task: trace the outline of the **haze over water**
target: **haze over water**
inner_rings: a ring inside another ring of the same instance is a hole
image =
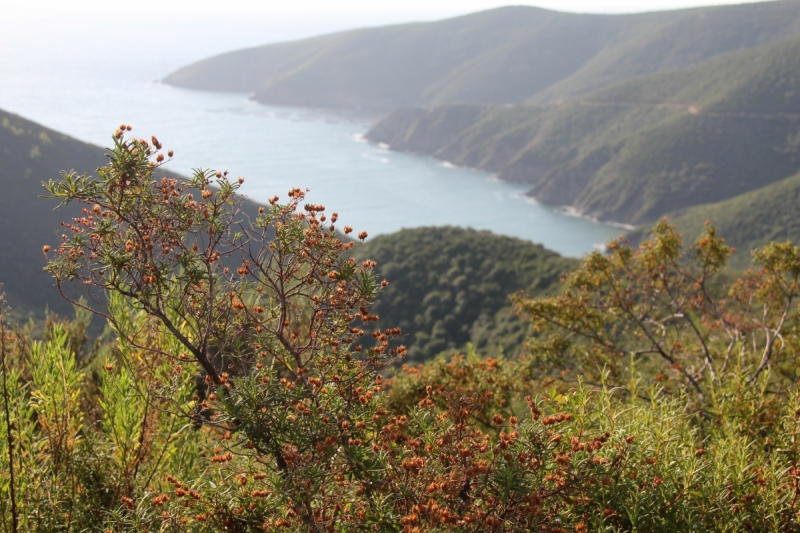
[[[176,29],[165,20],[131,22],[128,28],[101,20],[83,19],[69,22],[56,19],[14,24],[0,37],[0,68],[4,82],[0,84],[0,107],[82,140],[104,146],[110,144],[110,135],[120,123],[131,123],[137,136],[157,135],[167,149],[175,149],[175,159],[168,167],[187,176],[196,167],[227,170],[246,179],[242,192],[261,203],[296,186],[312,189],[307,199],[339,212],[342,225],[348,224],[371,235],[393,232],[405,227],[452,225],[488,230],[537,242],[566,255],[579,256],[622,232],[619,228],[565,215],[550,207],[536,204],[522,197],[523,187],[498,181],[485,172],[453,167],[430,158],[389,151],[361,140],[361,136],[378,116],[357,113],[262,106],[248,100],[247,95],[191,91],[166,87],[154,81],[186,63],[234,48],[299,37],[346,27],[345,21],[329,21],[327,26],[270,26],[262,21],[236,22],[236,33],[228,31],[225,21],[207,19]]]

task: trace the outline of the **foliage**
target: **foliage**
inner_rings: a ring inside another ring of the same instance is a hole
[[[0,445],[4,492],[12,497],[2,503],[2,520],[4,531],[104,531],[100,525],[110,520],[130,495],[156,490],[162,483],[163,470],[178,469],[200,475],[200,471],[192,468],[200,456],[197,446],[203,439],[188,420],[169,411],[174,402],[191,400],[195,381],[187,378],[168,402],[147,386],[172,368],[163,359],[150,357],[144,366],[140,351],[124,343],[106,343],[83,358],[77,349],[86,342],[84,321],[79,317],[72,322],[49,319],[42,341],[32,340],[28,331],[3,329],[2,341],[5,375],[9,381],[3,401],[8,410],[0,428],[7,439]],[[89,376],[94,361],[102,363],[101,387],[97,388]],[[127,310],[131,321],[143,326],[149,320],[145,315]]]
[[[391,394],[395,403],[406,405],[419,398],[421,407],[432,403],[459,409],[469,397],[469,421],[479,427],[487,417],[498,423],[487,431],[499,436],[494,461],[506,459],[505,472],[509,483],[527,482],[542,515],[549,513],[559,522],[540,529],[547,531],[797,531],[797,463],[798,405],[797,389],[770,405],[771,417],[740,419],[736,407],[708,419],[699,419],[686,409],[688,398],[679,394],[669,397],[658,388],[640,389],[641,381],[634,379],[624,387],[589,387],[579,382],[565,394],[553,390],[525,409],[497,402],[492,390],[513,390],[520,385],[515,375],[521,362],[454,358],[399,377]],[[769,400],[762,388],[737,406],[740,410]],[[503,524],[496,531],[519,531],[525,528]],[[735,391],[721,386],[716,393],[732,396]],[[524,464],[523,473],[512,467],[515,460]],[[457,377],[450,370],[471,368]],[[519,443],[525,451],[534,455],[519,456]],[[529,440],[541,429],[538,442]]]
[[[31,317],[40,325],[47,317],[46,309],[65,315],[72,312],[72,306],[53,290],[52,277],[42,270],[48,259],[42,255],[42,244],[54,246],[65,232],[60,223],[67,218],[80,216],[80,206],[68,205],[57,211],[58,202],[41,200],[42,191],[41,184],[65,169],[73,170],[80,174],[93,171],[107,162],[107,151],[100,147],[82,142],[11,113],[0,110],[0,183],[3,187],[3,193],[0,197],[0,226],[3,230],[0,240],[0,278],[4,282],[7,299],[10,305],[9,316],[15,323],[24,323]],[[245,200],[243,210],[252,217],[257,211],[257,205]],[[176,178],[175,173],[162,169],[163,177]]]
[[[716,425],[726,417],[704,425],[684,409],[685,398],[660,395],[657,390],[590,388],[580,384],[567,394],[541,394],[529,404],[520,396],[531,382],[521,384],[516,375],[525,362],[480,358],[474,354],[440,361],[397,377],[384,408],[399,406],[399,413],[379,415],[380,427],[351,432],[352,440],[364,438],[363,445],[349,445],[378,469],[368,482],[342,474],[320,475],[325,463],[312,450],[286,450],[293,486],[311,479],[313,492],[330,507],[317,511],[317,528],[338,530],[455,531],[635,531],[705,530],[724,531],[796,531],[796,526],[798,399],[795,391],[772,408],[775,416],[756,425],[757,438],[739,426]],[[126,370],[110,363],[104,375],[103,410],[138,416],[133,432],[110,429],[110,422],[95,426],[66,459],[65,471],[84,470],[80,477],[52,470],[55,460],[46,447],[54,428],[23,424],[27,436],[46,448],[16,471],[25,484],[15,490],[22,509],[40,513],[23,517],[19,531],[76,530],[111,531],[261,531],[266,522],[268,530],[313,531],[289,505],[296,492],[266,462],[219,428],[194,429],[187,418],[170,415],[164,398],[150,397],[161,406],[144,415],[140,396],[105,390],[127,390]],[[120,458],[124,449],[135,449],[139,468],[128,468]],[[305,433],[312,414],[294,418],[295,433]],[[45,351],[49,364],[59,360],[56,340]],[[510,407],[501,400],[509,390],[520,402]],[[145,375],[136,384],[147,387],[153,375]],[[10,404],[23,408],[29,402],[21,397]],[[262,423],[275,428],[279,422],[266,416]],[[18,451],[33,445],[23,440],[14,445]],[[2,513],[9,530],[7,501]],[[78,497],[62,500],[52,496],[71,494]],[[168,372],[172,364],[165,360],[161,370]]]
[[[223,175],[199,170],[189,182],[155,179],[162,156],[159,141],[126,138],[127,127],[118,129],[110,162],[93,177],[70,174],[46,185],[51,195],[84,204],[86,212],[66,226],[73,233],[50,253],[49,269],[66,296],[70,280],[80,281],[88,300],[74,300],[79,308],[104,315],[116,334],[97,345],[85,341],[85,316],[71,323],[49,320],[42,341],[0,322],[3,411],[0,432],[0,485],[10,497],[0,501],[0,519],[5,531],[403,531],[545,532],[632,531],[799,531],[800,489],[796,300],[800,284],[800,251],[788,244],[771,244],[756,254],[761,267],[725,288],[714,281],[731,251],[710,227],[687,255],[674,229],[662,222],[638,251],[613,242],[611,255],[592,254],[566,279],[563,294],[531,300],[518,295],[519,312],[541,330],[525,358],[481,357],[474,351],[402,370],[389,380],[383,372],[405,354],[398,328],[378,328],[370,306],[386,284],[377,282],[374,260],[356,261],[334,226],[337,215],[305,201],[305,192],[293,188],[285,204],[277,198],[252,221],[241,214],[234,184]],[[570,349],[572,359],[558,358],[557,348]]]
[[[413,367],[404,364],[401,371],[391,380],[387,400],[390,411],[407,414],[413,412],[420,402],[426,402],[429,398],[438,409],[446,410],[452,402],[464,397],[478,398],[481,408],[471,414],[472,423],[478,423],[483,430],[496,426],[491,418],[498,413],[505,418],[512,416],[522,419],[526,416],[527,408],[521,398],[540,385],[534,380],[529,359],[525,356],[509,359],[503,356],[495,357],[480,356],[472,345],[468,345],[465,354],[442,355]]]
[[[652,237],[634,250],[620,241],[610,243],[610,254],[591,253],[565,280],[563,292],[556,297],[534,300],[516,297],[515,302],[521,313],[529,317],[539,335],[529,343],[531,354],[541,360],[545,368],[568,367],[596,382],[605,371],[617,384],[628,378],[629,365],[634,364],[649,378],[663,384],[667,391],[689,390],[701,404],[718,400],[710,392],[719,383],[738,383],[742,395],[758,385],[786,393],[797,381],[796,340],[788,333],[798,326],[797,300],[800,295],[800,251],[789,243],[771,243],[753,254],[758,267],[725,287],[716,282],[732,250],[709,224],[688,252],[674,227],[663,220],[654,227]]]
[[[800,196],[800,175],[797,174],[775,183],[721,202],[691,208],[676,215],[673,222],[680,233],[684,235],[698,234],[707,220],[712,222],[721,235],[725,235],[727,242],[737,250],[729,262],[729,266],[742,270],[749,266],[751,251],[764,246],[773,241],[785,241],[800,242],[800,230],[798,226],[797,207]],[[627,236],[633,240],[642,237],[645,231],[641,229]],[[800,146],[794,150],[800,151]]]
[[[511,311],[508,295],[523,290],[532,295],[540,295],[557,288],[559,276],[576,266],[577,261],[561,257],[539,245],[483,231],[446,227],[436,228],[424,227],[376,237],[354,250],[355,258],[378,261],[377,273],[389,283],[372,309],[382,318],[377,324],[401,327],[406,335],[409,357],[414,360],[430,358],[445,350],[459,349],[471,341],[483,353],[502,351],[514,355],[521,351],[527,328]]]

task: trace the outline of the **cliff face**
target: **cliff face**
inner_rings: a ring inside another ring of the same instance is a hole
[[[753,48],[800,34],[800,0],[785,0],[764,3],[615,16],[562,13],[524,6],[506,7],[435,22],[362,29],[226,53],[189,65],[165,77],[164,83],[194,89],[249,92],[261,103],[281,105],[386,109],[414,106],[426,107],[451,103],[493,104],[556,103],[569,100],[643,74],[678,70],[730,51]]]
[[[375,142],[389,144],[398,150],[409,151],[428,152],[431,146],[438,146],[442,142],[430,142],[426,144],[421,142],[413,142],[413,149],[407,141],[414,135],[418,122],[427,116],[427,112],[420,108],[400,108],[393,111],[372,127],[368,133],[369,139]]]
[[[463,166],[467,166],[503,172],[510,164],[515,156],[530,140],[537,130],[538,109],[532,108],[500,106],[446,105],[427,110],[419,108],[402,108],[391,112],[367,132],[366,137],[369,141],[388,144],[392,149],[422,153]],[[504,179],[513,179],[512,175],[504,174]]]
[[[756,49],[731,53],[690,68],[664,74],[642,76],[593,93],[567,104],[544,106],[508,106],[446,105],[427,110],[409,109],[392,112],[366,135],[369,140],[386,143],[394,149],[423,153],[461,165],[485,169],[499,174],[503,179],[530,184],[529,194],[546,203],[569,206],[587,215],[628,224],[650,223],[675,210],[724,200],[766,186],[800,171],[800,158],[794,146],[800,132],[800,39],[795,38]]]

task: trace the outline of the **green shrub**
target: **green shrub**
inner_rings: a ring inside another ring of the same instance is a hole
[[[333,226],[337,219],[293,188],[285,204],[275,198],[251,223],[237,211],[236,187],[221,174],[199,171],[189,183],[156,179],[161,144],[126,138],[122,128],[117,133],[110,163],[94,178],[70,175],[47,186],[52,195],[86,204],[84,216],[67,224],[73,234],[54,250],[49,267],[64,294],[76,287],[87,291],[77,305],[106,317],[115,334],[84,358],[85,324],[49,321],[42,341],[32,341],[26,331],[1,329],[3,403],[0,484],[10,497],[0,501],[0,519],[6,531],[541,531],[545,532],[632,531],[798,531],[800,396],[796,387],[798,251],[790,245],[772,244],[756,254],[761,267],[727,287],[713,280],[730,252],[710,227],[686,259],[678,235],[663,223],[637,251],[613,242],[611,255],[591,254],[566,281],[562,295],[535,300],[516,298],[521,314],[537,328],[528,357],[483,358],[474,351],[399,370],[390,380],[383,375],[406,353],[397,328],[377,328],[369,306],[381,289],[371,261],[356,262]]]

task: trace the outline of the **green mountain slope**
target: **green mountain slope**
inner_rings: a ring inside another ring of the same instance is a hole
[[[423,110],[398,110],[390,114],[366,135],[371,141],[388,143],[394,149],[421,152],[462,165],[477,167],[499,173],[502,178],[530,184],[529,194],[546,203],[571,206],[588,215],[631,224],[648,223],[677,209],[724,200],[786,178],[800,170],[800,158],[791,145],[800,133],[800,38],[793,38],[759,48],[729,53],[680,71],[642,76],[595,92],[563,106],[488,106],[452,105]]]
[[[669,71],[690,66],[729,51],[755,47],[800,33],[800,0],[785,0],[744,5],[615,16],[561,13],[530,7],[506,7],[440,21],[355,30],[293,42],[276,44],[227,53],[189,65],[165,77],[166,84],[197,89],[252,92],[261,103],[285,105],[351,107],[388,109],[403,106],[427,106],[448,103],[521,103],[527,99],[535,103],[559,102],[646,73]]]
[[[604,48],[589,62],[571,76],[530,99],[529,103],[556,102],[571,99],[640,75],[659,72],[671,72],[697,64],[717,55],[736,50],[762,46],[797,34],[797,15],[800,10],[800,3],[793,2],[768,2],[648,14],[656,18],[671,13],[682,16],[659,19],[660,24],[652,24],[642,33],[628,33],[615,45]],[[769,36],[770,31],[778,32]]]
[[[410,358],[416,360],[433,356],[444,350],[459,348],[471,341],[484,351],[491,352],[501,347],[508,353],[520,351],[528,328],[511,313],[508,295],[522,289],[534,296],[556,290],[560,276],[578,265],[576,260],[564,258],[542,247],[523,240],[495,235],[488,232],[449,227],[439,228],[406,229],[390,235],[377,236],[355,250],[358,260],[371,259],[378,262],[377,273],[391,283],[382,293],[375,308],[382,327],[402,327]]]
[[[58,203],[39,198],[44,192],[41,182],[58,177],[61,170],[74,170],[78,172],[90,172],[105,164],[104,150],[69,137],[12,114],[0,110],[0,182],[3,192],[0,197],[0,281],[11,305],[20,313],[42,313],[46,306],[59,312],[66,312],[71,309],[60,297],[54,287],[50,276],[42,271],[46,262],[41,248],[45,244],[56,245],[60,240],[60,223],[79,212],[79,208],[71,206],[53,212]]]

